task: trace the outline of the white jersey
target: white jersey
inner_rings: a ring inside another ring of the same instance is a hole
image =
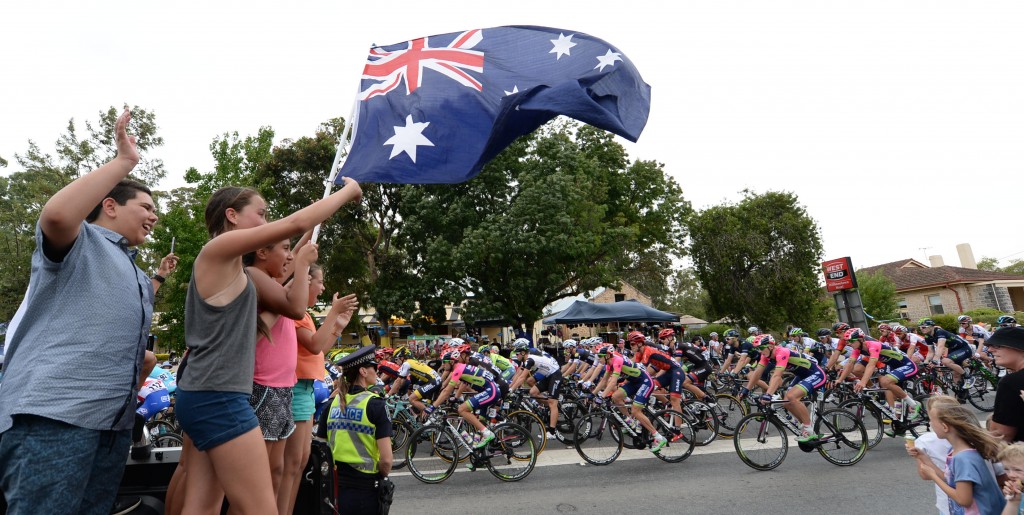
[[[555,372],[560,370],[560,367],[555,359],[548,356],[530,354],[522,364],[524,366],[536,374],[540,374],[545,377],[550,375]]]

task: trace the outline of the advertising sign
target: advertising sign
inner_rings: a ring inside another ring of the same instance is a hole
[[[845,257],[827,261],[822,263],[822,268],[826,283],[826,288],[830,292],[852,289],[857,287],[856,279],[850,258]]]

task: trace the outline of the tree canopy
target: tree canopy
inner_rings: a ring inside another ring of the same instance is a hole
[[[772,191],[761,194],[744,191],[744,198],[737,204],[713,206],[692,216],[688,224],[691,241],[689,249],[696,275],[708,293],[708,315],[715,318],[726,316],[736,321],[751,322],[763,327],[780,329],[788,322],[808,327],[819,318],[821,311],[819,276],[822,246],[817,225],[793,193]]]

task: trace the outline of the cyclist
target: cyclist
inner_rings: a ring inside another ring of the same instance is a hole
[[[924,337],[926,342],[929,346],[929,351],[925,362],[939,363],[941,358],[941,363],[951,369],[955,380],[958,384],[962,384],[964,372],[961,364],[973,355],[973,349],[966,340],[941,328],[930,318],[923,318],[918,321],[919,329]]]
[[[898,339],[893,330],[892,326],[886,323],[882,323],[878,325],[879,335],[878,341],[894,346],[898,345]]]
[[[970,343],[973,342],[975,349],[974,357],[984,362],[988,366],[992,364],[992,359],[984,342],[992,336],[982,325],[974,324],[971,317],[967,315],[962,315],[958,317],[958,336],[966,340]]]
[[[446,367],[451,367],[449,382],[434,401],[426,408],[428,413],[432,412],[437,406],[446,401],[454,394],[461,394],[468,391],[475,391],[474,395],[458,406],[458,414],[475,428],[477,432],[470,443],[476,448],[483,447],[495,438],[494,434],[479,419],[473,411],[499,404],[508,391],[508,386],[500,377],[469,353],[469,346],[465,345],[457,349],[449,351],[441,357]]]
[[[697,400],[710,405],[716,402],[714,397],[706,394],[700,387],[711,373],[711,368],[710,364],[700,350],[700,348],[691,343],[679,342],[675,352],[684,360],[688,361],[692,365],[684,375],[682,386],[684,388],[693,394]]]
[[[441,383],[441,377],[435,370],[423,363],[411,358],[412,353],[407,347],[401,347],[395,351],[393,356],[399,365],[398,378],[394,380],[388,395],[395,395],[402,391],[408,385],[413,388],[413,392],[409,395],[410,404],[421,414],[425,409],[425,404],[421,401],[424,399],[430,401],[435,399]]]
[[[648,373],[653,374],[652,378],[659,387],[668,390],[670,403],[673,409],[681,412],[681,392],[685,377],[685,373],[681,365],[676,361],[665,351],[660,349],[652,342],[645,341],[645,345],[639,349],[636,355],[636,363],[647,366]],[[674,332],[670,329],[663,329],[658,336],[663,345],[668,345],[674,338]]]
[[[598,398],[600,402],[609,397],[617,405],[622,405],[628,395],[633,399],[630,411],[625,421],[636,429],[634,423],[638,422],[654,436],[654,444],[650,451],[655,453],[661,450],[667,443],[667,439],[658,432],[642,411],[653,389],[653,380],[645,368],[637,365],[629,358],[615,352],[611,345],[605,345],[598,350],[598,357],[606,370],[605,375],[597,386]],[[623,384],[619,386],[620,379],[625,379]],[[625,414],[624,405],[620,410]]]
[[[802,433],[797,442],[808,442],[816,440],[821,437],[813,433],[809,412],[806,406],[801,402],[802,398],[821,388],[825,384],[827,379],[824,371],[813,357],[778,345],[771,334],[760,335],[756,346],[761,353],[761,357],[745,389],[744,394],[754,387],[755,379],[762,368],[768,367],[770,362],[775,366],[765,394],[761,395],[760,402],[766,403],[771,401],[775,393],[782,385],[784,371],[789,371],[795,375],[787,390],[785,407],[803,426]]]
[[[501,355],[496,349],[496,347],[485,343],[478,348],[478,353],[487,358],[500,375],[506,382],[511,381],[517,371],[517,367],[515,363]]]
[[[923,362],[928,352],[928,346],[923,337],[911,331],[906,327],[902,325],[897,325],[893,327],[893,331],[897,338],[899,349],[912,358],[910,359],[919,365]]]
[[[156,414],[170,407],[170,395],[169,390],[162,380],[150,376],[146,378],[142,387],[138,392],[137,396],[138,402],[136,413],[141,416],[146,423]]]
[[[582,359],[581,354],[584,353],[589,357],[589,352],[585,350],[578,350],[578,344],[575,340],[571,339],[562,343],[565,350],[565,363],[561,369],[563,377],[574,377],[579,378],[584,373],[589,366],[587,362]]]
[[[1014,317],[1009,315],[1002,315],[996,320],[996,324],[1001,328],[1008,327],[1016,327],[1018,324]]]
[[[846,343],[843,336],[850,327],[847,323],[838,322],[832,325],[832,332],[837,339],[833,350],[825,367],[826,370],[831,370],[836,367],[845,367],[846,363],[845,359],[850,352],[846,349]],[[844,361],[839,363],[840,357],[844,357]],[[859,371],[855,368],[853,373],[857,374]]]
[[[893,346],[876,340],[867,340],[864,331],[858,328],[850,328],[844,335],[844,339],[852,349],[851,363],[848,363],[839,377],[839,383],[849,374],[853,362],[862,353],[868,357],[868,362],[860,379],[854,386],[855,391],[859,391],[866,387],[879,365],[888,366],[888,373],[879,377],[879,385],[887,390],[886,395],[887,401],[899,418],[902,414],[902,403],[911,408],[911,419],[920,416],[921,405],[912,398],[900,387],[900,383],[918,374],[918,367],[908,356]]]
[[[788,348],[797,352],[801,352],[805,354],[812,354],[819,342],[809,337],[803,329],[798,327],[795,327],[790,330],[788,335],[792,346]]]
[[[739,349],[739,332],[733,328],[725,332],[725,342],[723,346],[723,362],[719,372],[724,373],[730,370],[733,360],[736,356]]]
[[[547,429],[548,437],[561,441],[565,440],[557,429],[557,422],[559,413],[558,402],[562,379],[560,368],[556,360],[552,357],[541,355],[539,351],[529,348],[529,341],[524,338],[519,338],[513,344],[513,348],[519,367],[510,387],[513,391],[525,383],[532,384],[530,395],[534,397],[546,396],[546,403],[550,411],[549,425]]]

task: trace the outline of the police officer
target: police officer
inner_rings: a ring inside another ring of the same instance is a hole
[[[376,347],[371,346],[361,348],[341,359],[337,365],[342,371],[342,376],[336,383],[338,394],[332,401],[326,423],[326,437],[336,463],[338,482],[338,506],[342,507],[344,513],[375,515],[379,512],[378,488],[381,481],[390,473],[393,460],[391,442],[392,425],[385,408],[385,402],[381,397],[366,389],[377,383],[377,364],[374,358]]]

